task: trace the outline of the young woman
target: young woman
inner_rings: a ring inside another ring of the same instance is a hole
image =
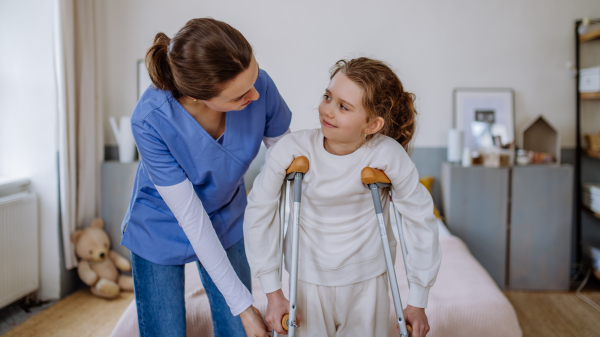
[[[250,45],[240,32],[225,23],[211,19],[192,19],[171,40],[163,33],[157,34],[153,44],[146,54],[146,63],[153,85],[146,90],[135,107],[131,120],[132,131],[141,156],[128,211],[122,226],[123,238],[121,244],[130,248],[140,336],[186,336],[186,324],[184,294],[184,264],[198,260],[198,269],[210,303],[215,336],[266,336],[265,326],[259,313],[252,305],[250,269],[245,254],[242,224],[247,201],[243,176],[258,152],[262,141],[269,147],[288,131],[291,113],[268,74],[259,68]]]
[[[281,253],[277,247],[280,228],[277,203],[286,169],[296,156],[307,156],[310,167],[303,180],[299,245],[297,305],[302,322],[298,336],[388,336],[390,306],[387,270],[371,193],[361,180],[361,170],[367,166],[383,170],[392,183],[394,204],[403,215],[403,231],[406,235],[408,276],[411,285],[404,316],[413,328],[413,337],[424,337],[429,330],[425,309],[430,288],[434,283],[440,265],[441,255],[432,198],[424,186],[420,184],[417,169],[406,152],[415,130],[415,112],[413,95],[405,91],[396,74],[382,62],[366,58],[339,61],[332,69],[331,80],[319,107],[321,129],[300,131],[285,136],[268,152],[263,169],[254,183],[244,221],[245,238],[248,257],[254,276],[258,278],[268,298],[266,321],[276,332],[282,332],[281,317],[288,312],[289,303],[282,293],[278,270]],[[392,233],[388,217],[389,196],[381,192],[388,233]],[[291,247],[288,234],[285,246],[286,266],[290,266]],[[395,257],[396,239],[389,234],[390,247]]]

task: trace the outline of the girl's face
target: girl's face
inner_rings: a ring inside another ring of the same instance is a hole
[[[365,134],[371,134],[376,132],[384,125],[378,126],[383,123],[383,118],[377,117],[372,123],[367,123],[367,112],[362,103],[363,94],[363,90],[346,76],[346,75],[339,71],[331,80],[327,89],[319,106],[319,116],[323,134],[326,139],[340,143],[351,144],[356,143],[361,144],[365,139]]]
[[[259,94],[254,86],[259,74],[259,67],[257,62],[253,56],[249,67],[232,80],[226,84],[225,89],[221,92],[219,96],[203,101],[211,109],[222,112],[242,110],[252,102],[259,98]]]

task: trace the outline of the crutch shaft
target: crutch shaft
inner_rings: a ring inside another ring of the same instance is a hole
[[[283,250],[285,226],[285,215],[287,199],[287,182],[285,182],[282,187],[279,209],[280,213],[280,225],[279,246],[279,250],[281,253],[280,260],[280,264],[278,274],[280,282],[282,280],[283,262]]]
[[[279,249],[281,253],[280,258],[279,274],[278,272],[280,283],[282,280],[282,275],[284,266],[283,259],[283,247],[286,229],[286,220],[288,197],[288,189],[289,181],[286,180],[283,184],[280,199],[280,203],[279,207],[280,213],[280,226]],[[279,337],[279,335],[276,331],[272,331],[272,337]],[[288,328],[284,327],[286,330]]]
[[[297,326],[296,317],[296,300],[297,290],[298,268],[299,240],[300,205],[301,197],[303,173],[295,172],[294,187],[293,223],[292,226],[292,257],[290,275],[289,314],[290,319],[288,325],[289,329],[288,331],[290,337],[295,336]]]
[[[398,212],[392,201],[392,206],[396,221],[399,239],[400,239],[401,249],[405,270],[407,276],[408,278],[409,273],[407,263],[406,264],[408,254],[406,249],[405,240],[402,227],[402,223],[403,219],[402,215]],[[409,289],[410,287],[410,281],[409,283]]]
[[[386,225],[384,220],[378,184],[369,184],[373,199],[381,237],[390,285],[394,302],[398,326],[402,337],[409,337],[404,316],[403,309],[399,293],[399,289],[398,285],[390,248],[387,234]]]
[[[291,337],[295,336],[296,329],[298,326],[296,320],[296,300],[297,290],[298,268],[299,240],[300,205],[302,189],[302,180],[309,168],[309,160],[304,156],[300,156],[295,158],[286,171],[286,198],[287,198],[287,185],[290,180],[294,180],[293,214],[292,217],[292,257],[290,273],[289,313],[282,317],[282,327],[287,330]],[[284,208],[284,210],[287,206],[287,200],[285,198]],[[285,236],[287,229],[280,234]],[[281,253],[283,258],[283,244],[282,244]],[[279,268],[281,273],[283,267]],[[281,226],[283,231],[285,226]]]

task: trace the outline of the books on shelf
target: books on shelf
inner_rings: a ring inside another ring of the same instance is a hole
[[[583,204],[588,208],[594,212],[600,213],[600,183],[583,183]]]

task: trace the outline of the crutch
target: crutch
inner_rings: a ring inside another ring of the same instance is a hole
[[[294,337],[298,326],[296,320],[296,296],[297,292],[299,239],[300,207],[302,187],[302,180],[309,168],[309,163],[306,157],[302,156],[294,159],[286,171],[285,181],[280,202],[280,217],[281,222],[279,244],[281,254],[281,258],[279,270],[279,276],[281,281],[283,266],[283,245],[284,237],[287,231],[285,224],[285,216],[287,209],[288,188],[292,179],[294,182],[293,212],[292,221],[292,263],[289,280],[290,284],[289,289],[289,314],[282,316],[282,325],[285,330],[288,330],[290,337]],[[273,332],[274,337],[278,336],[277,332]]]
[[[395,270],[389,245],[380,197],[379,188],[390,187],[391,182],[384,172],[370,167],[365,167],[361,173],[361,181],[368,186],[371,191],[373,199],[380,232],[380,236],[382,241],[387,268],[388,275],[396,313],[396,320],[402,337],[410,337],[413,329],[406,322],[404,316]],[[398,225],[402,248],[404,249],[404,242],[400,223]],[[403,257],[406,267],[406,257],[403,249]]]

